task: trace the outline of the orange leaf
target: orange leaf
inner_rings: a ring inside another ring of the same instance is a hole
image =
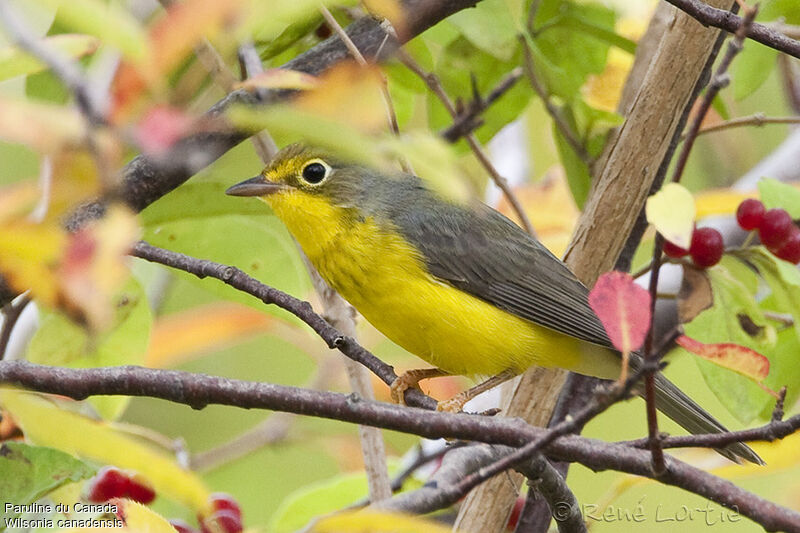
[[[624,354],[639,349],[643,343],[651,322],[650,304],[651,300],[648,292],[636,284],[631,276],[626,273],[614,271],[601,275],[589,295],[589,304],[601,321],[614,346]]]
[[[150,346],[146,359],[146,366],[160,368],[173,366],[188,359],[194,354],[211,351],[246,336],[266,332],[270,329],[275,319],[269,315],[239,304],[221,303],[199,307],[159,318],[154,325]]]
[[[215,0],[186,0],[169,7],[165,16],[156,21],[149,31],[150,55],[142,63],[122,62],[116,74],[112,90],[113,96],[112,114],[114,122],[119,122],[129,114],[134,104],[148,87],[160,87],[167,75],[180,65],[201,39],[212,38],[222,30],[224,26],[237,16],[243,3],[241,0],[231,0],[222,2]]]
[[[747,347],[731,343],[721,343],[705,344],[682,334],[675,342],[686,350],[725,368],[732,370],[759,383],[767,377],[770,367],[769,360],[763,355]]]

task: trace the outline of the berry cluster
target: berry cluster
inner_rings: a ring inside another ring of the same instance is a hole
[[[701,268],[708,268],[718,263],[723,255],[724,249],[724,245],[722,236],[716,229],[710,228],[696,228],[692,234],[691,243],[688,250],[674,244],[665,240],[663,251],[668,257],[679,258],[690,255],[694,263]]]
[[[209,500],[210,514],[206,515],[198,515],[198,521],[200,524],[200,532],[182,520],[171,520],[170,523],[176,529],[178,533],[240,533],[243,529],[242,514],[241,509],[237,502],[229,495],[224,493],[215,493],[210,496]]]
[[[740,227],[748,231],[757,230],[761,241],[776,257],[794,264],[800,263],[800,228],[793,221],[790,215],[784,209],[776,208],[766,210],[765,206],[758,199],[747,199],[742,202],[737,209],[736,218]]]
[[[150,504],[155,498],[155,492],[148,482],[139,474],[127,472],[112,466],[107,466],[102,468],[94,478],[90,481],[87,499],[94,503],[102,503],[114,498],[126,498],[144,504]],[[182,520],[171,520],[170,522],[179,533],[239,533],[243,531],[242,513],[239,505],[232,496],[222,493],[213,493],[209,499],[209,514],[197,516],[200,527],[199,531]]]
[[[746,199],[737,207],[736,220],[741,228],[748,231],[757,230],[762,243],[777,257],[794,264],[800,263],[800,229],[784,209],[776,208],[767,210],[761,201],[754,199]],[[724,244],[721,234],[713,228],[700,228],[694,230],[688,251],[666,240],[663,250],[668,257],[679,258],[690,255],[694,263],[701,268],[707,268],[718,263],[724,251]]]
[[[87,499],[94,503],[101,503],[114,498],[126,498],[147,505],[155,499],[155,492],[148,482],[139,474],[126,472],[112,466],[106,466],[100,470],[96,476],[90,481]]]

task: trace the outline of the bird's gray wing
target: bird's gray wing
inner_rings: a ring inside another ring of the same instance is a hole
[[[484,205],[464,207],[423,199],[414,209],[404,209],[402,205],[393,210],[392,221],[415,247],[420,250],[430,272],[437,278],[461,290],[518,316],[562,333],[599,345],[612,346],[599,320],[588,305],[588,290],[569,270],[566,265],[554,256],[542,245],[502,215]]]

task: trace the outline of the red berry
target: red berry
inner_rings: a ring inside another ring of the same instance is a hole
[[[182,520],[178,519],[171,519],[169,522],[178,533],[197,533],[197,530],[193,528],[186,522]]]
[[[131,475],[129,483],[127,497],[132,500],[142,504],[149,504],[155,499],[156,493],[147,480],[146,480],[140,475],[136,474],[132,476]]]
[[[757,199],[752,198],[742,201],[738,207],[736,214],[736,218],[739,225],[742,229],[749,231],[759,228],[762,222],[766,210],[762,202]]]
[[[101,503],[113,498],[119,498],[127,496],[131,482],[128,476],[119,469],[111,466],[107,466],[102,468],[91,482],[88,498],[89,502]]]
[[[244,530],[241,518],[235,512],[225,509],[215,511],[201,521],[201,529],[203,533],[239,533]]]
[[[769,248],[774,249],[778,249],[789,238],[793,226],[793,222],[790,215],[783,209],[776,208],[768,210],[764,215],[759,229],[759,236],[763,244]]]
[[[663,249],[664,253],[669,257],[674,258],[680,258],[685,256],[689,254],[689,250],[683,248],[665,239]]]
[[[791,233],[785,242],[778,249],[773,252],[779,258],[794,264],[800,263],[800,228],[793,224]]]
[[[241,509],[237,501],[230,495],[226,493],[217,492],[212,494],[209,498],[210,507],[214,510],[226,510],[232,512],[241,518],[242,514]]]
[[[717,264],[721,258],[724,251],[723,239],[720,233],[716,229],[710,228],[698,228],[693,233],[690,248],[690,252],[692,259],[696,265],[702,268],[706,268]]]

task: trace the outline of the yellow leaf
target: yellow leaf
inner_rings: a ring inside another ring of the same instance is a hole
[[[680,184],[667,183],[659,192],[648,198],[646,205],[646,214],[648,222],[654,226],[667,240],[676,245],[686,249],[690,248],[695,216],[695,207],[694,200],[690,192]]]
[[[581,89],[582,94],[589,105],[595,108],[611,112],[616,111],[625,81],[633,63],[633,55],[613,46],[609,51],[607,63],[603,72],[596,75],[590,75],[586,82]]]
[[[710,190],[698,193],[695,199],[697,220],[708,216],[721,215],[733,215],[742,201],[748,198],[758,198],[757,192],[745,193],[739,192],[729,189],[719,189],[717,190]]]
[[[235,87],[250,90],[261,89],[291,89],[306,90],[314,88],[319,85],[319,80],[315,77],[306,73],[289,69],[273,68],[237,84]]]
[[[12,287],[18,291],[31,290],[34,297],[43,304],[54,307],[58,301],[59,285],[52,268],[57,262],[64,250],[67,239],[65,232],[55,224],[35,224],[24,219],[0,224],[0,270]]]
[[[22,429],[27,439],[38,445],[49,446],[80,457],[138,472],[151,483],[157,494],[168,497],[186,505],[196,511],[203,510],[207,503],[209,492],[202,481],[195,474],[180,467],[173,457],[115,428],[113,424],[94,420],[70,411],[61,409],[41,395],[8,388],[0,388],[0,403]]]
[[[421,532],[432,533],[452,533],[452,529],[430,519],[392,512],[365,510],[363,511],[349,511],[335,514],[320,520],[313,525],[308,533],[417,533]]]

